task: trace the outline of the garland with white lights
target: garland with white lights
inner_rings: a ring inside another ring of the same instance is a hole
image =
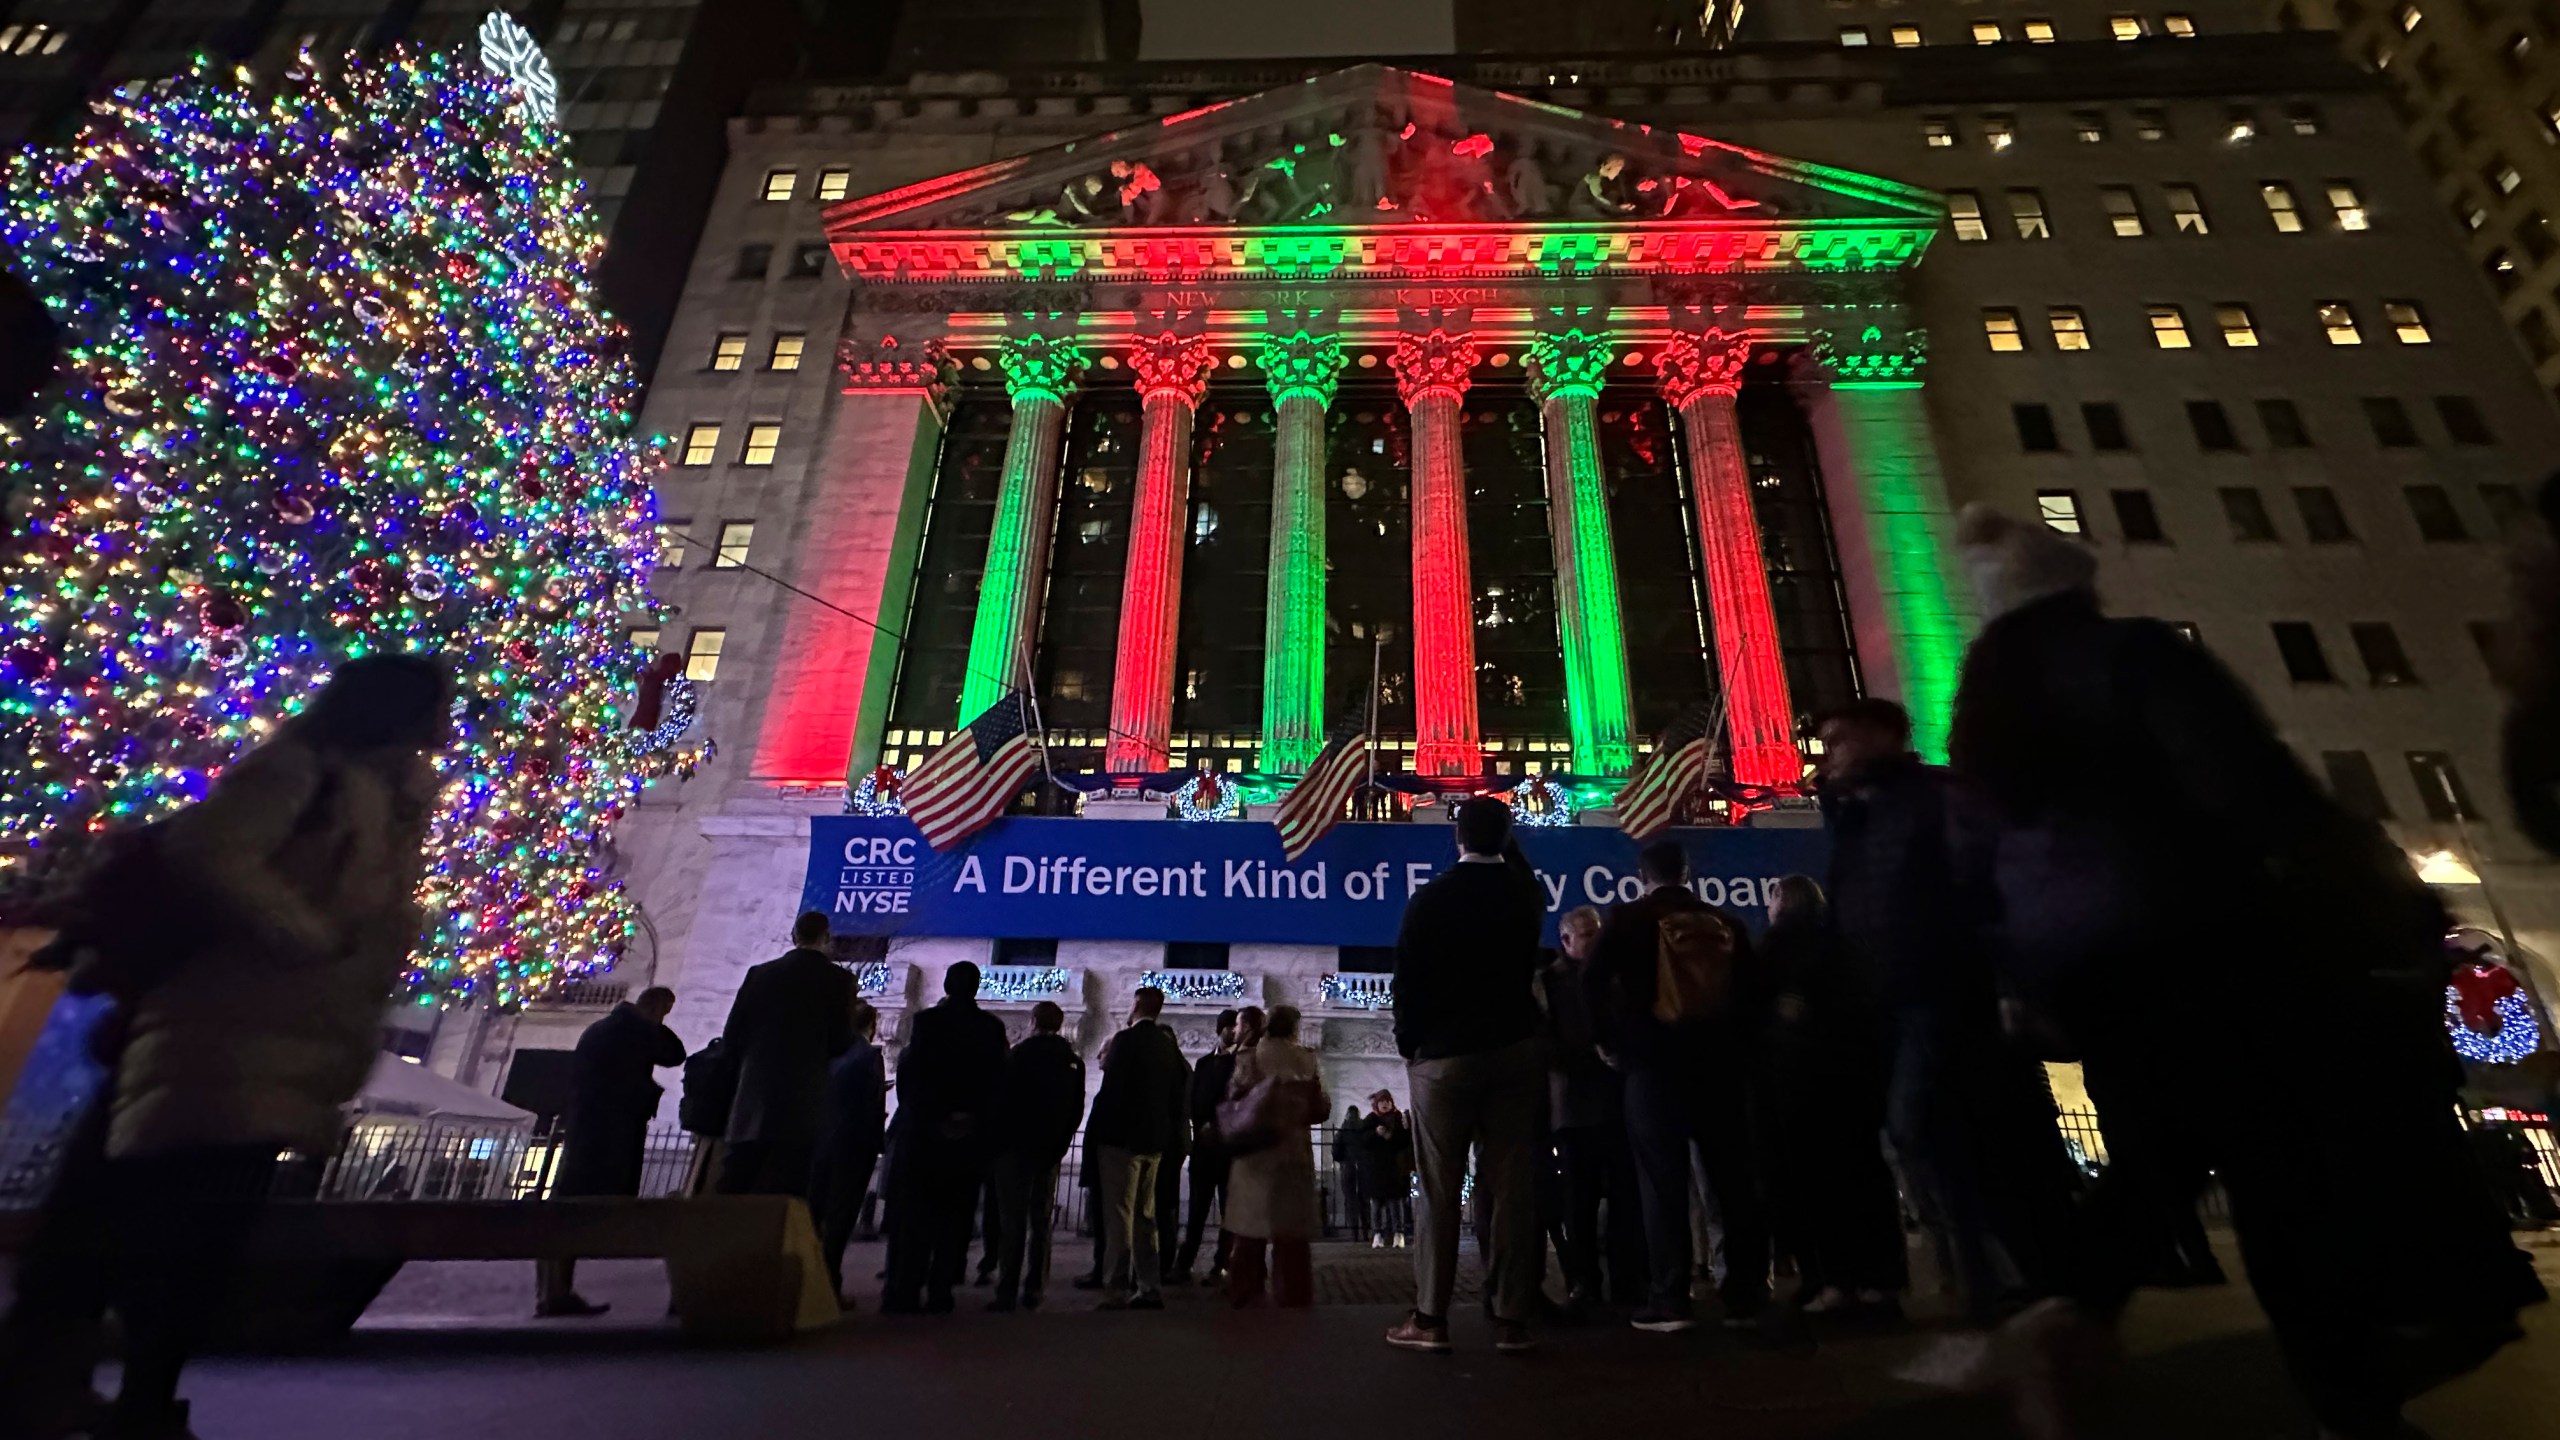
[[[1070,981],[1069,971],[1061,967],[1025,967],[997,966],[988,968],[982,976],[979,999],[1001,1003],[1019,1003],[1055,997],[1066,992]]]
[[[1324,1001],[1332,1007],[1375,1011],[1391,1008],[1393,1001],[1391,986],[1377,983],[1386,977],[1372,974],[1360,975],[1327,974],[1321,977],[1319,988]]]
[[[1167,1003],[1181,1005],[1241,1003],[1246,993],[1246,979],[1242,974],[1230,971],[1170,971],[1149,969],[1141,973],[1140,987],[1154,987],[1164,993]]]

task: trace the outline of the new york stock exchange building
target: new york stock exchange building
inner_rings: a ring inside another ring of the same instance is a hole
[[[1448,802],[1477,793],[1512,797],[1556,914],[1632,893],[1633,853],[1606,806],[1659,731],[1695,706],[1722,718],[1719,767],[1740,787],[1791,786],[1807,771],[1812,715],[1860,693],[1900,698],[1937,756],[1974,607],[1950,541],[1954,509],[1976,498],[2050,522],[2096,548],[2110,608],[2175,621],[2249,680],[2294,745],[2349,803],[2385,819],[2531,994],[2546,989],[2560,897],[2498,800],[2489,628],[2504,612],[2500,538],[2560,446],[2560,420],[2377,86],[2315,35],[2021,47],[1778,46],[1652,59],[1155,65],[960,74],[766,93],[731,127],[729,160],[645,419],[666,437],[664,617],[635,623],[640,645],[685,656],[715,760],[646,796],[619,841],[651,932],[617,970],[477,1041],[475,1071],[565,1049],[597,1005],[654,980],[680,992],[673,1027],[694,1047],[717,1032],[745,967],[778,954],[803,907],[830,911],[894,1044],[957,960],[989,966],[986,999],[1020,1035],[1036,1000],[1056,1000],[1091,1055],[1150,982],[1195,1056],[1223,1006],[1297,1004],[1341,1098],[1404,1084],[1380,1006],[1403,897],[1451,859]],[[893,810],[896,781],[994,699],[1030,687],[1053,771],[965,848],[936,855]],[[1768,881],[1825,863],[1818,816],[1799,803],[1703,809],[1683,835],[1707,896],[1759,920]],[[1290,864],[1267,816],[1342,721],[1371,727],[1380,777],[1356,817]]]

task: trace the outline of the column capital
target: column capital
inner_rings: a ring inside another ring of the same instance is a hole
[[[1186,407],[1195,407],[1204,393],[1217,360],[1205,335],[1163,332],[1135,337],[1129,348],[1128,359],[1136,388],[1144,398],[1162,393],[1177,396]]]
[[[957,367],[939,339],[907,345],[892,335],[868,343],[849,336],[839,341],[835,360],[842,394],[914,392],[923,394],[938,410]]]
[[[1542,404],[1554,396],[1576,394],[1595,398],[1606,381],[1606,371],[1616,351],[1608,332],[1573,328],[1540,336],[1530,344],[1524,358],[1533,398]]]
[[[1409,408],[1434,393],[1461,398],[1471,382],[1471,372],[1479,362],[1480,352],[1471,332],[1435,328],[1425,334],[1404,333],[1388,361],[1398,380],[1400,397]]]
[[[1918,386],[1927,360],[1927,334],[1900,306],[1872,307],[1859,306],[1827,309],[1817,319],[1813,344],[1806,353],[1815,377],[1833,386]]]
[[[1337,334],[1319,335],[1303,328],[1291,334],[1266,336],[1256,356],[1275,404],[1295,397],[1308,396],[1329,407],[1335,395],[1339,377],[1346,363]]]
[[[1694,400],[1712,395],[1730,398],[1738,394],[1742,373],[1749,358],[1752,336],[1712,327],[1704,332],[1674,331],[1656,353],[1657,383],[1664,398],[1676,409],[1683,409]]]
[[[997,361],[1005,376],[1009,397],[1017,403],[1028,397],[1046,398],[1063,404],[1078,382],[1090,361],[1082,347],[1071,337],[1031,334],[1006,336],[998,347]]]

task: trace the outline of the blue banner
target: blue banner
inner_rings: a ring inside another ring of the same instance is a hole
[[[1267,823],[1014,818],[997,822],[959,850],[936,855],[904,817],[814,818],[803,908],[827,913],[838,934],[1280,943],[1379,946],[1392,945],[1407,898],[1456,859],[1452,827],[1415,824],[1339,824],[1294,864],[1284,862],[1276,829]],[[1769,885],[1787,873],[1823,874],[1829,847],[1820,829],[1717,829],[1677,830],[1701,898],[1764,924]],[[1613,827],[1555,827],[1518,832],[1548,899],[1544,943],[1552,945],[1560,914],[1636,896],[1636,845]]]

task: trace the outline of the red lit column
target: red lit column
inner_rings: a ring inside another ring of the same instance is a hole
[[[1734,779],[1748,785],[1792,784],[1802,779],[1802,761],[1794,743],[1795,719],[1785,674],[1735,404],[1749,337],[1711,329],[1703,334],[1676,331],[1657,355],[1660,389],[1682,420],[1691,465],[1703,558],[1731,738]]]
[[[1434,329],[1426,335],[1404,335],[1390,361],[1412,419],[1412,469],[1413,625],[1418,743],[1415,768],[1420,775],[1477,775],[1483,771],[1473,640],[1474,619],[1461,430],[1461,404],[1479,353],[1471,335]]]
[[[1187,525],[1190,444],[1194,412],[1215,361],[1204,335],[1159,334],[1138,338],[1128,356],[1143,403],[1141,445],[1120,616],[1106,769],[1122,773],[1156,772],[1169,765],[1173,671]]]

